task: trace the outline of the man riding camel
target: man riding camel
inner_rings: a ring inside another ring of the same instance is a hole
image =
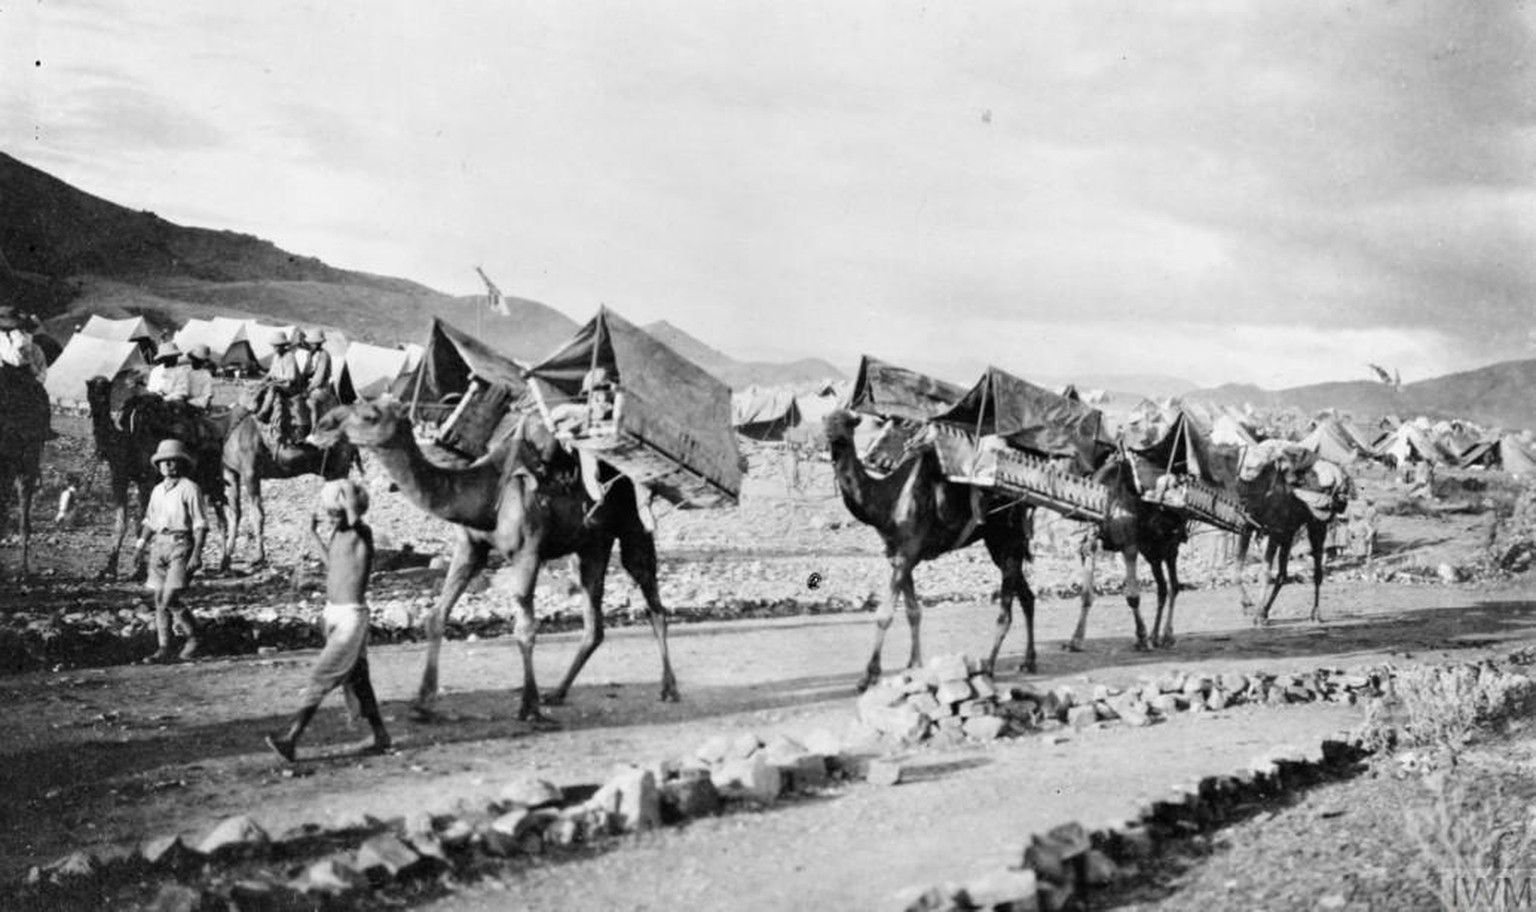
[[[257,419],[275,428],[277,441],[281,444],[301,441],[309,434],[312,424],[307,398],[307,376],[299,364],[294,348],[295,340],[280,331],[273,340],[274,356],[269,367],[265,385],[258,397],[256,412]],[[305,333],[301,329],[294,334],[297,340],[306,341]]]
[[[213,393],[213,366],[209,347],[204,344],[196,344],[187,353],[187,403],[205,412],[211,404]]]
[[[0,305],[0,415],[26,414],[30,420],[6,423],[9,428],[41,427],[45,440],[56,436],[51,429],[51,410],[46,389],[47,360],[43,352],[34,342],[31,331],[33,327],[12,305]]]
[[[324,333],[318,329],[310,329],[307,334],[299,333],[299,343],[306,351],[307,363],[300,363],[302,373],[306,376],[306,400],[311,418],[323,414],[326,409],[334,404],[333,375],[332,358],[324,346]]]

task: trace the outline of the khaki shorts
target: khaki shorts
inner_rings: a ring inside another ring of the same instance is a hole
[[[188,580],[187,566],[192,552],[192,533],[158,533],[154,536],[147,565],[146,587],[152,591],[159,591],[163,588],[178,590],[185,588]]]

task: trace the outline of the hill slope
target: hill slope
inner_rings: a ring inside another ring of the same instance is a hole
[[[1515,429],[1536,427],[1536,400],[1530,393],[1536,386],[1536,360],[1510,361],[1404,385],[1398,391],[1378,382],[1362,381],[1333,382],[1269,391],[1250,385],[1228,385],[1188,393],[1189,399],[1235,405],[1249,403],[1261,409],[1297,408],[1306,413],[1333,407],[1359,418],[1373,419],[1387,414],[1407,418],[1424,415],[1434,419],[1467,419],[1480,424]]]
[[[754,384],[768,386],[812,384],[827,379],[844,379],[844,374],[829,362],[818,358],[808,358],[786,363],[751,361],[738,361],[708,345],[668,322],[663,320],[642,327],[661,341],[734,389],[741,389]]]

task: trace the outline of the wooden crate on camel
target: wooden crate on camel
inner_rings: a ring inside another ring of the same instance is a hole
[[[952,407],[932,417],[929,436],[947,477],[957,482],[996,490],[1005,496],[1051,510],[1067,518],[1100,523],[1107,517],[1109,490],[1089,476],[1113,445],[1104,429],[1102,413],[1075,399],[1066,397],[990,366],[980,380]]]
[[[734,507],[739,501],[742,473],[732,421],[730,388],[636,326],[605,307],[565,345],[527,372],[532,387],[542,399],[557,433],[576,447],[600,458],[678,508]]]
[[[482,458],[516,419],[527,388],[522,366],[477,338],[435,317],[422,356],[413,372],[394,385],[408,391],[411,418],[418,431],[426,433],[426,441],[464,461]]]
[[[1214,445],[1208,433],[1194,415],[1184,408],[1176,407],[1164,413],[1148,414],[1126,426],[1126,454],[1132,461],[1142,500],[1176,511],[1189,518],[1229,532],[1239,532],[1253,524],[1234,491],[1240,454],[1238,449]]]

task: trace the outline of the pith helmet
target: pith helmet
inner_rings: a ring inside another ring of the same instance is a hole
[[[292,340],[294,345],[304,345],[309,340],[304,329],[297,329],[294,334]]]
[[[197,344],[189,349],[188,354],[192,358],[197,360],[206,361],[211,360],[211,352],[209,348],[206,344]]]
[[[160,441],[152,458],[152,463],[158,466],[161,462],[178,459],[182,460],[186,466],[191,467],[194,461],[190,453],[182,441],[168,438]]]
[[[272,338],[272,346],[275,348],[284,348],[294,344],[285,331],[278,331]]]
[[[174,360],[179,358],[182,354],[180,348],[171,340],[160,345],[155,355],[154,361],[158,361],[169,359]]]

